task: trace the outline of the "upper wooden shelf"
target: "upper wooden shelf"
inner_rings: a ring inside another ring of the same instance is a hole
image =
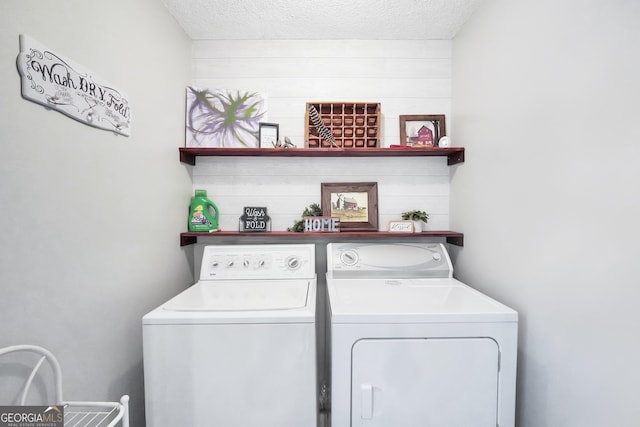
[[[202,148],[180,147],[180,161],[192,165],[196,165],[196,157],[201,156],[257,156],[280,157],[391,157],[441,156],[447,157],[447,164],[451,165],[464,162],[464,147],[437,148],[355,148],[351,149],[337,148],[289,148],[285,149],[279,148]]]

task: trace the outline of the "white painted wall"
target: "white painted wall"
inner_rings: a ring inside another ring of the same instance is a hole
[[[177,148],[184,140],[184,88],[190,81],[190,41],[158,0],[100,2],[95,0],[35,1],[0,1],[0,176],[0,347],[21,343],[39,344],[53,351],[63,368],[66,399],[114,400],[124,393],[131,394],[131,426],[143,426],[143,398],[141,316],[192,282],[190,251],[179,248],[179,232],[184,230],[191,187],[189,169],[179,163]],[[16,59],[19,50],[18,37],[22,32],[92,71],[127,94],[132,105],[132,136],[127,138],[87,126],[21,98]],[[7,403],[15,394],[0,386],[0,402]]]
[[[465,247],[455,251],[457,276],[520,311],[520,339],[518,397],[518,426],[523,427],[573,427],[636,426],[640,421],[638,400],[640,335],[638,239],[640,235],[639,167],[640,61],[637,48],[640,43],[640,3],[630,0],[616,0],[605,5],[593,0],[521,2],[494,0],[485,3],[453,41],[453,139],[467,148],[467,163],[452,170],[451,225],[465,233]]]
[[[445,158],[406,158],[402,159],[378,158],[280,158],[264,157],[246,158],[242,157],[220,158],[198,158],[193,174],[194,187],[208,189],[208,195],[214,202],[221,212],[219,225],[224,230],[238,231],[238,221],[244,206],[266,206],[272,223],[272,230],[284,231],[300,219],[303,209],[311,203],[321,203],[321,182],[378,182],[379,227],[385,231],[389,220],[400,219],[401,213],[419,207],[431,213],[427,228],[435,230],[449,230],[449,171]]]
[[[208,40],[193,42],[193,85],[200,88],[220,88],[258,91],[266,94],[268,105],[268,122],[279,123],[281,138],[288,135],[297,146],[304,147],[305,108],[307,102],[380,102],[382,114],[382,146],[399,143],[399,115],[416,114],[449,114],[451,98],[451,41],[277,40],[260,41],[252,40]],[[312,203],[320,203],[320,182],[378,182],[380,229],[386,229],[389,220],[398,219],[403,211],[414,209],[430,212],[430,228],[436,230],[449,229],[449,172],[445,158],[240,158],[199,158],[193,172],[193,187],[205,189],[221,211],[220,227],[226,230],[236,230],[243,206],[267,206],[273,223],[272,230],[284,230],[300,217],[304,208]]]

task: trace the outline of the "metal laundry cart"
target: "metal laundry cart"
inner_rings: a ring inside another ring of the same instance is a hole
[[[63,399],[62,388],[62,374],[60,365],[54,355],[46,349],[35,345],[15,345],[0,349],[0,356],[6,355],[10,353],[23,352],[35,354],[38,358],[25,382],[17,405],[25,406],[26,398],[36,375],[43,364],[47,362],[52,372],[55,390],[55,404],[64,407],[64,427],[111,427],[118,426],[129,427],[128,407],[129,395],[123,395],[119,402],[79,401],[67,401]]]

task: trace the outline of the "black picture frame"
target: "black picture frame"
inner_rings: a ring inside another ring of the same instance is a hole
[[[279,139],[279,124],[275,123],[270,123],[261,122],[259,125],[259,148],[275,148],[277,143]]]

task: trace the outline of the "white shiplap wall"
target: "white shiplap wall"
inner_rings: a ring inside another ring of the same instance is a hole
[[[304,122],[306,102],[316,101],[335,102],[380,102],[382,115],[382,147],[399,142],[399,114],[445,114],[449,119],[451,106],[451,41],[273,40],[193,41],[193,86],[201,88],[220,88],[259,91],[267,96],[268,122],[280,123],[280,137],[289,136],[297,146],[304,147]],[[379,226],[383,230],[390,219],[399,219],[402,211],[421,208],[431,214],[429,229],[449,229],[449,169],[444,158],[336,158],[214,157],[198,159],[193,171],[193,186],[206,190],[221,212],[220,227],[225,230],[236,230],[243,206],[267,206],[274,230],[284,230],[300,217],[303,209],[311,203],[320,203],[320,182],[378,182]]]

